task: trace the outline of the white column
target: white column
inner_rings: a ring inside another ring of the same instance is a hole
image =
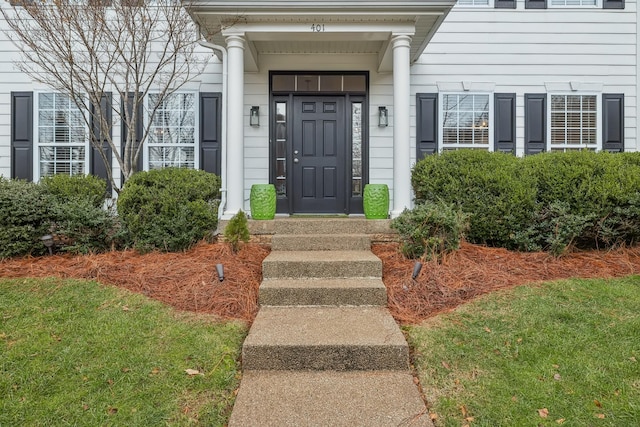
[[[393,205],[390,217],[395,218],[406,208],[410,207],[411,203],[410,135],[409,128],[410,122],[409,118],[410,112],[410,47],[411,37],[407,35],[394,35],[392,38],[393,60],[393,150]]]
[[[228,219],[243,209],[244,203],[244,75],[244,37],[237,35],[233,35],[226,38],[227,48],[228,79],[227,114],[228,121],[227,134],[227,180],[226,187],[227,191],[226,208],[221,218]]]

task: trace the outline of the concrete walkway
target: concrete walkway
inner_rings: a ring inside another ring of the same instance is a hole
[[[242,356],[243,376],[235,405],[229,423],[229,427],[266,426],[432,426],[427,410],[409,368],[409,348],[400,330],[386,308],[386,290],[382,282],[382,263],[370,250],[371,236],[388,232],[388,221],[357,219],[286,219],[255,221],[250,225],[252,233],[271,236],[272,251],[263,263],[263,282],[260,289],[260,310],[243,345]]]

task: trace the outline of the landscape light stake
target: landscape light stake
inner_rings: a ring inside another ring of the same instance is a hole
[[[52,248],[54,244],[53,237],[52,235],[48,234],[49,235],[45,235],[40,238],[44,245],[48,250],[49,251],[49,255],[52,255]]]
[[[222,264],[216,264],[216,269],[219,280],[221,283],[224,279],[224,269]]]
[[[416,261],[416,262],[414,265],[412,276],[413,277],[411,278],[415,280],[420,273],[420,272],[422,268],[422,264],[420,261]]]

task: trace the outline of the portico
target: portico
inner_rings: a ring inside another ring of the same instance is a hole
[[[395,217],[412,202],[410,171],[412,160],[411,107],[410,68],[455,2],[451,1],[435,1],[370,2],[352,0],[344,2],[278,1],[195,1],[191,13],[208,42],[226,48],[228,81],[226,85],[227,137],[223,142],[223,186],[227,197],[222,216],[227,218],[246,208],[250,184],[267,181],[278,185],[279,213],[299,213],[297,198],[317,197],[316,206],[326,207],[328,198],[337,199],[333,213],[357,214],[362,187],[369,182],[387,183],[391,191],[392,208],[390,214]],[[249,112],[252,106],[259,106],[260,127],[249,127]],[[386,128],[380,127],[377,118],[380,105],[387,109],[391,120]],[[344,84],[344,76],[363,75],[367,83],[363,86]],[[291,85],[281,87],[273,84],[274,72],[290,76]],[[313,83],[304,87],[298,84],[298,79],[306,76]],[[337,160],[324,162],[326,156],[333,156]],[[287,130],[276,135],[276,126]],[[287,114],[276,114],[277,107]]]

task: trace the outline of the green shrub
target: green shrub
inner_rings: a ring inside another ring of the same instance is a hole
[[[107,186],[106,181],[98,177],[91,175],[76,175],[72,176],[68,175],[59,174],[42,178],[40,182],[47,191],[64,201],[81,199],[85,199],[91,202],[95,207],[102,207],[105,199]]]
[[[636,153],[615,154],[604,152],[597,153],[585,150],[562,153],[545,153],[525,158],[523,164],[535,177],[536,182],[537,196],[541,209],[536,221],[546,223],[549,212],[557,211],[557,227],[573,228],[574,221],[583,222],[580,235],[574,236],[571,243],[580,248],[609,247],[638,241],[639,232],[638,227],[640,223],[640,159]],[[549,230],[545,231],[538,225],[532,227],[540,232],[538,239],[549,244]],[[556,209],[560,203],[562,207],[562,214]]]
[[[418,258],[423,257],[427,259],[438,258],[447,253],[459,248],[462,239],[469,226],[469,216],[450,203],[439,201],[434,202],[427,202],[417,205],[413,210],[406,210],[391,222],[391,227],[398,230],[401,240],[401,249],[404,255],[410,258]]]
[[[89,200],[85,198],[77,198],[66,201],[58,201],[52,209],[56,219],[52,225],[52,231],[55,235],[60,250],[73,253],[92,253],[105,251],[117,246],[117,237],[120,229],[118,219],[111,209],[106,210],[101,207],[97,207]]]
[[[4,258],[29,254],[38,255],[45,253],[46,249],[40,239],[44,235],[50,234],[52,221],[56,220],[53,208],[57,200],[42,187],[36,184],[17,180],[8,180],[0,177],[0,258]]]
[[[530,223],[537,209],[535,182],[531,173],[521,167],[521,159],[509,154],[487,152],[483,150],[458,150],[427,157],[416,164],[412,172],[412,183],[418,204],[427,201],[434,202],[440,200],[457,206],[470,215],[469,242],[514,248],[518,246],[515,236],[524,231]]]
[[[247,243],[250,239],[247,216],[241,209],[236,215],[234,215],[225,227],[224,234],[226,241],[230,243],[234,252],[238,251],[240,247],[240,242]]]
[[[129,240],[139,250],[146,251],[155,249],[169,251],[185,250],[200,240],[210,235],[217,225],[217,212],[220,181],[216,175],[197,170],[173,168],[167,168],[136,173],[127,181],[118,198],[117,209]]]

